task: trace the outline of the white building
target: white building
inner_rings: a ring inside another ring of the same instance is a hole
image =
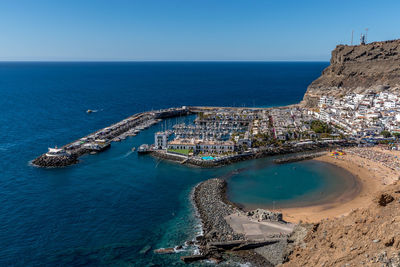
[[[392,109],[396,107],[396,103],[392,101],[385,101],[384,104],[384,108],[388,109]]]
[[[158,132],[156,133],[155,134],[155,139],[154,144],[156,149],[166,149],[167,147],[168,136],[166,132]]]
[[[50,157],[65,156],[69,156],[69,155],[63,148],[59,148],[55,147],[56,148],[48,148],[48,153],[47,151],[46,156]]]
[[[190,140],[182,139],[177,139],[170,141],[167,145],[168,149],[179,150],[188,150],[194,153],[204,153],[217,154],[234,152],[235,146],[233,141],[210,141],[196,140],[192,139]]]

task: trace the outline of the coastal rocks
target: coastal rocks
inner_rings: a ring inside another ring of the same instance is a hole
[[[258,209],[254,210],[247,212],[247,216],[249,216],[259,221],[282,221],[282,213],[278,212],[272,212],[267,210],[261,209]]]
[[[51,157],[47,156],[44,154],[32,161],[32,165],[33,164],[40,167],[63,167],[78,163],[78,161],[77,157],[72,155],[70,156],[59,156]]]
[[[196,261],[203,260],[207,259],[207,257],[203,255],[190,255],[188,256],[181,256],[180,258],[183,262],[187,263],[191,263]]]
[[[154,250],[154,253],[161,254],[168,254],[175,253],[175,249],[173,248],[162,248]]]
[[[400,71],[399,67],[400,57],[400,40],[391,40],[393,41],[375,42],[363,45],[357,45],[353,46],[345,45],[338,45],[332,52],[330,64],[323,72],[321,76],[310,84],[304,97],[302,103],[304,106],[313,107],[317,106],[319,98],[324,95],[339,97],[345,94],[356,93],[362,93],[369,90],[377,92],[387,91],[388,92],[398,92],[400,85]]]
[[[287,240],[285,239],[281,239],[280,241],[270,245],[257,248],[254,251],[259,254],[263,256],[265,258],[271,263],[275,266],[283,262],[285,258],[286,249],[287,245]]]
[[[146,254],[151,250],[151,246],[150,245],[146,245],[146,246],[142,248],[139,252],[141,254]]]

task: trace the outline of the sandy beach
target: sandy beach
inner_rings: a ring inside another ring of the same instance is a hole
[[[321,205],[293,208],[288,208],[277,210],[283,213],[283,218],[287,221],[295,223],[300,221],[307,222],[317,222],[323,219],[338,217],[347,214],[353,210],[366,207],[370,204],[376,193],[383,189],[387,184],[391,184],[398,179],[399,175],[397,172],[385,166],[378,162],[361,157],[353,153],[347,154],[336,158],[329,155],[322,156],[315,159],[321,161],[330,163],[345,169],[354,175],[357,181],[354,186],[330,203]],[[389,151],[383,153],[393,153]]]

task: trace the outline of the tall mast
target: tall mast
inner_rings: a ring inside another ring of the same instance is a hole
[[[352,30],[351,39],[351,45],[353,45],[353,40],[354,30]]]

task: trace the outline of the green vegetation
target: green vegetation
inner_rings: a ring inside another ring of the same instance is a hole
[[[381,133],[381,135],[382,135],[386,138],[391,137],[391,133],[388,131],[387,130],[383,130]]]
[[[400,137],[400,133],[395,132],[394,134],[393,132],[393,136],[397,139],[399,139]]]
[[[332,130],[330,126],[326,123],[319,120],[316,120],[312,121],[310,126],[312,130],[316,133],[331,133]]]
[[[266,146],[272,142],[270,141],[273,141],[268,134],[258,133],[258,134],[254,136],[254,138],[252,142],[252,147],[259,147]]]
[[[168,152],[172,152],[184,155],[188,156],[187,155],[191,152],[192,152],[191,150],[187,149],[168,149]]]
[[[330,134],[326,133],[322,133],[320,136],[320,138],[332,138],[332,136]]]

